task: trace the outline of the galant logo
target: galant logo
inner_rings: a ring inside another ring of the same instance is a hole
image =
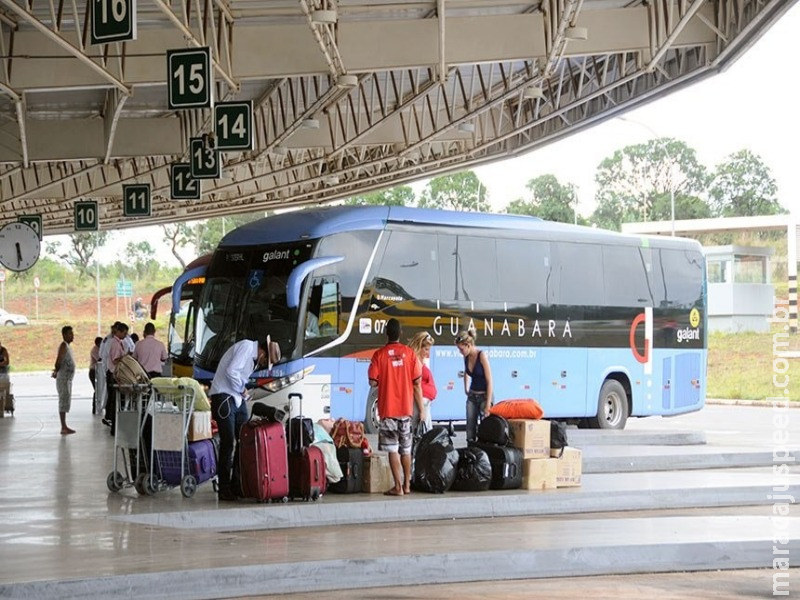
[[[686,328],[676,330],[677,340],[680,343],[684,341],[696,340],[700,340],[700,334],[699,329],[693,329],[689,327],[684,327]]]

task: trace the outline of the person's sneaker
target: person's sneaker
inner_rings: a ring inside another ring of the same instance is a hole
[[[102,419],[102,424],[110,427],[111,426],[111,422],[109,419],[105,418]]]

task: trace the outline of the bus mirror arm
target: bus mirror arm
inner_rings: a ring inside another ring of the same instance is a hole
[[[287,291],[287,305],[290,309],[299,307],[300,290],[303,281],[308,274],[319,268],[337,263],[344,260],[344,256],[331,256],[327,257],[318,257],[307,261],[294,268],[290,274],[286,285]]]

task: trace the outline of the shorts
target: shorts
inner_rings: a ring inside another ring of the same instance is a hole
[[[411,417],[404,417],[402,418],[385,418],[381,420],[379,431],[379,450],[402,455],[410,455],[412,446]]]

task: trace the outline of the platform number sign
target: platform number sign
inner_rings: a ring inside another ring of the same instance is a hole
[[[215,148],[206,143],[205,138],[190,138],[190,156],[191,176],[196,179],[212,179],[220,177],[220,165],[219,154]]]
[[[137,35],[136,24],[136,0],[90,0],[92,9],[91,45],[135,40]]]
[[[191,165],[188,163],[173,163],[170,170],[171,192],[171,198],[175,200],[195,200],[200,199],[201,189],[201,181],[191,176]]]
[[[42,215],[21,215],[18,219],[19,222],[27,224],[32,229],[36,232],[41,242],[43,235]]]
[[[95,201],[80,201],[75,203],[74,210],[74,228],[76,232],[89,231],[98,231],[98,203]]]
[[[139,217],[151,215],[151,192],[149,184],[133,184],[122,186],[123,194],[123,215],[126,217]]]
[[[209,47],[197,48],[167,51],[168,75],[168,106],[170,110],[200,108],[211,108],[213,103],[213,84],[211,66],[211,55]]]
[[[252,150],[254,145],[253,138],[252,116],[253,112],[252,100],[243,102],[229,102],[216,104],[214,108],[216,148],[221,151],[232,150]]]

